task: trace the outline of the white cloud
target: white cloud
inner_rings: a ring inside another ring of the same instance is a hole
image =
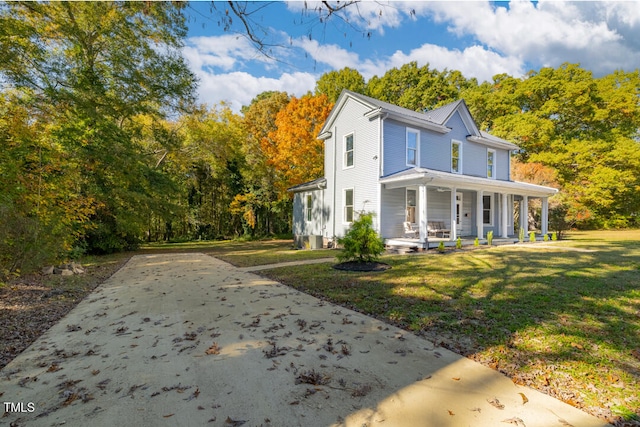
[[[242,66],[249,61],[255,61],[262,62],[266,64],[273,64],[273,60],[259,53],[255,47],[243,36],[230,34],[225,34],[220,36],[198,37],[193,37],[189,38],[183,52],[184,56],[195,69],[208,68],[208,67],[217,68],[224,70],[231,70]]]
[[[330,66],[335,69],[340,69],[351,64],[359,63],[359,57],[357,53],[348,51],[334,44],[326,45],[322,45],[317,41],[302,37],[293,41],[293,46],[301,48],[316,61]]]
[[[260,53],[246,38],[235,35],[226,34],[221,36],[199,37],[192,37],[187,40],[187,44],[183,49],[183,54],[191,69],[199,79],[199,102],[211,105],[226,101],[236,113],[244,105],[248,105],[255,96],[262,92],[271,90],[284,91],[292,95],[301,96],[314,89],[317,76],[310,73],[297,72],[280,74],[277,78],[255,76],[245,71],[258,64],[268,69],[272,69],[279,65],[276,61]],[[280,58],[287,54],[278,52]]]
[[[530,63],[546,66],[557,66],[564,62],[578,62],[597,73],[611,72],[613,68],[637,69],[637,58],[640,52],[636,36],[640,30],[640,9],[635,2],[622,3],[614,2],[575,2],[541,1],[536,5],[528,1],[513,1],[506,7],[493,6],[485,2],[458,3],[438,2],[427,3],[437,22],[449,24],[449,31],[458,36],[470,35],[486,46],[506,56],[517,56]]]
[[[255,96],[265,91],[285,91],[291,95],[302,96],[315,87],[316,76],[308,73],[283,73],[279,78],[257,77],[245,72],[234,72],[219,74],[208,73],[201,71],[197,73],[200,80],[199,91],[199,101],[211,105],[224,101],[228,102],[233,111],[239,112],[243,105],[248,105]]]
[[[530,67],[549,66],[557,67],[564,62],[578,62],[598,75],[608,73],[620,68],[630,71],[638,68],[640,53],[640,9],[637,2],[563,2],[542,0],[536,4],[526,1],[513,1],[506,7],[478,1],[466,2],[391,2],[382,6],[377,2],[364,2],[344,10],[356,25],[383,33],[384,29],[401,25],[403,20],[428,17],[447,26],[449,32],[457,38],[465,37],[467,48],[454,49],[427,43],[417,47],[413,39],[402,43],[405,47],[388,56],[370,55],[365,58],[336,44],[326,44],[305,37],[291,38],[281,30],[273,30],[272,35],[276,40],[290,40],[291,47],[276,47],[273,56],[284,62],[278,62],[263,55],[245,38],[230,34],[218,36],[189,38],[183,52],[192,69],[200,78],[200,101],[212,104],[225,100],[229,101],[236,112],[265,90],[280,90],[299,96],[313,89],[319,74],[330,69],[355,68],[367,79],[412,61],[440,70],[459,70],[467,77],[476,77],[479,81],[490,80],[496,74],[504,73],[521,77]],[[308,58],[315,62],[313,72],[300,72],[296,65],[310,62]],[[287,7],[304,12],[303,2],[290,2]],[[307,2],[307,18],[313,18],[315,3]],[[272,77],[256,76],[255,68],[267,70]]]
[[[452,50],[432,44],[425,44],[412,50],[407,54],[401,51],[396,51],[389,59],[385,68],[399,67],[411,61],[416,61],[420,67],[429,63],[430,68],[442,71],[446,69],[451,70],[458,70],[467,78],[475,77],[481,82],[485,80],[490,81],[495,74],[506,73],[512,75],[523,75],[523,62],[518,57],[505,57],[479,46],[472,46],[462,50]]]

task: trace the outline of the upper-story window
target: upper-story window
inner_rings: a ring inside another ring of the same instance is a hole
[[[496,151],[488,148],[487,153],[487,178],[490,178],[495,179],[495,165]]]
[[[458,141],[452,140],[451,145],[451,173],[462,173],[462,144]]]
[[[344,153],[343,168],[349,168],[354,166],[354,133],[344,136]]]
[[[419,131],[411,129],[407,129],[406,136],[406,164],[409,166],[418,166],[419,150]]]

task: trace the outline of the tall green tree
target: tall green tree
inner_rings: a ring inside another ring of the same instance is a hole
[[[290,214],[288,200],[280,198],[279,188],[277,184],[277,173],[274,165],[270,161],[264,147],[275,147],[276,142],[269,136],[277,130],[276,120],[278,113],[289,104],[290,98],[288,93],[269,91],[260,94],[253,99],[249,106],[243,107],[243,121],[246,134],[242,147],[245,162],[242,172],[245,187],[243,192],[235,196],[232,209],[241,218],[244,233],[258,235],[286,233],[290,231],[288,219]]]
[[[477,85],[477,81],[473,79],[466,79],[459,71],[439,70],[429,68],[429,63],[419,68],[418,63],[414,61],[400,67],[389,70],[381,77],[374,76],[367,83],[366,91],[369,96],[416,111],[430,110],[459,99],[462,92]]]
[[[322,75],[316,83],[315,92],[316,95],[325,94],[330,102],[335,103],[343,89],[350,90],[354,92],[364,94],[365,92],[365,82],[364,78],[357,70],[347,67],[346,67],[338,71],[333,70]]]
[[[82,172],[76,183],[75,192],[82,197],[92,198],[97,202],[91,217],[92,228],[86,235],[85,242],[90,250],[107,252],[135,245],[147,222],[148,213],[157,203],[157,184],[167,179],[151,165],[140,145],[141,125],[135,118],[142,114],[158,120],[192,102],[195,80],[178,51],[186,34],[185,18],[181,13],[182,4],[163,2],[11,2],[0,5],[0,77],[18,92],[27,94],[33,108],[50,111],[51,137],[65,155],[79,163]]]

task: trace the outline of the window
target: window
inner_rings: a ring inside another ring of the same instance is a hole
[[[407,152],[406,157],[406,161],[408,166],[418,166],[419,144],[419,134],[417,130],[407,129],[406,138],[406,148]]]
[[[416,190],[412,189],[406,189],[406,221],[412,223],[416,223],[416,208],[417,194]]]
[[[354,167],[354,134],[350,134],[344,137],[344,168]]]
[[[451,173],[461,173],[462,169],[461,164],[462,158],[461,154],[462,146],[460,142],[456,141],[452,141],[451,146]]]
[[[344,222],[349,223],[353,222],[354,210],[354,189],[346,189],[344,192]]]
[[[482,211],[483,219],[483,225],[493,225],[493,214],[492,209],[493,203],[493,197],[490,195],[483,195],[483,213]]]
[[[312,222],[312,195],[307,195],[306,200],[306,221],[310,222],[311,220]]]
[[[487,152],[487,178],[495,178],[495,154],[496,154],[495,150],[488,149]]]

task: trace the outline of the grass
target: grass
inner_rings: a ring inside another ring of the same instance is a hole
[[[412,331],[509,375],[517,383],[526,384],[610,421],[640,422],[640,231],[572,233],[569,241],[554,243],[554,249],[531,245],[518,245],[449,253],[445,255],[434,253],[411,256],[387,256],[382,259],[394,267],[383,273],[352,273],[332,269],[329,264],[296,266],[270,270],[263,273],[290,286],[377,317]]]
[[[299,261],[335,257],[337,251],[328,249],[318,250],[300,250],[294,249],[292,240],[272,240],[250,241],[227,240],[225,241],[212,241],[177,243],[166,243],[146,245],[142,248],[142,253],[167,252],[202,252],[228,262],[239,267],[248,267],[292,261]]]

